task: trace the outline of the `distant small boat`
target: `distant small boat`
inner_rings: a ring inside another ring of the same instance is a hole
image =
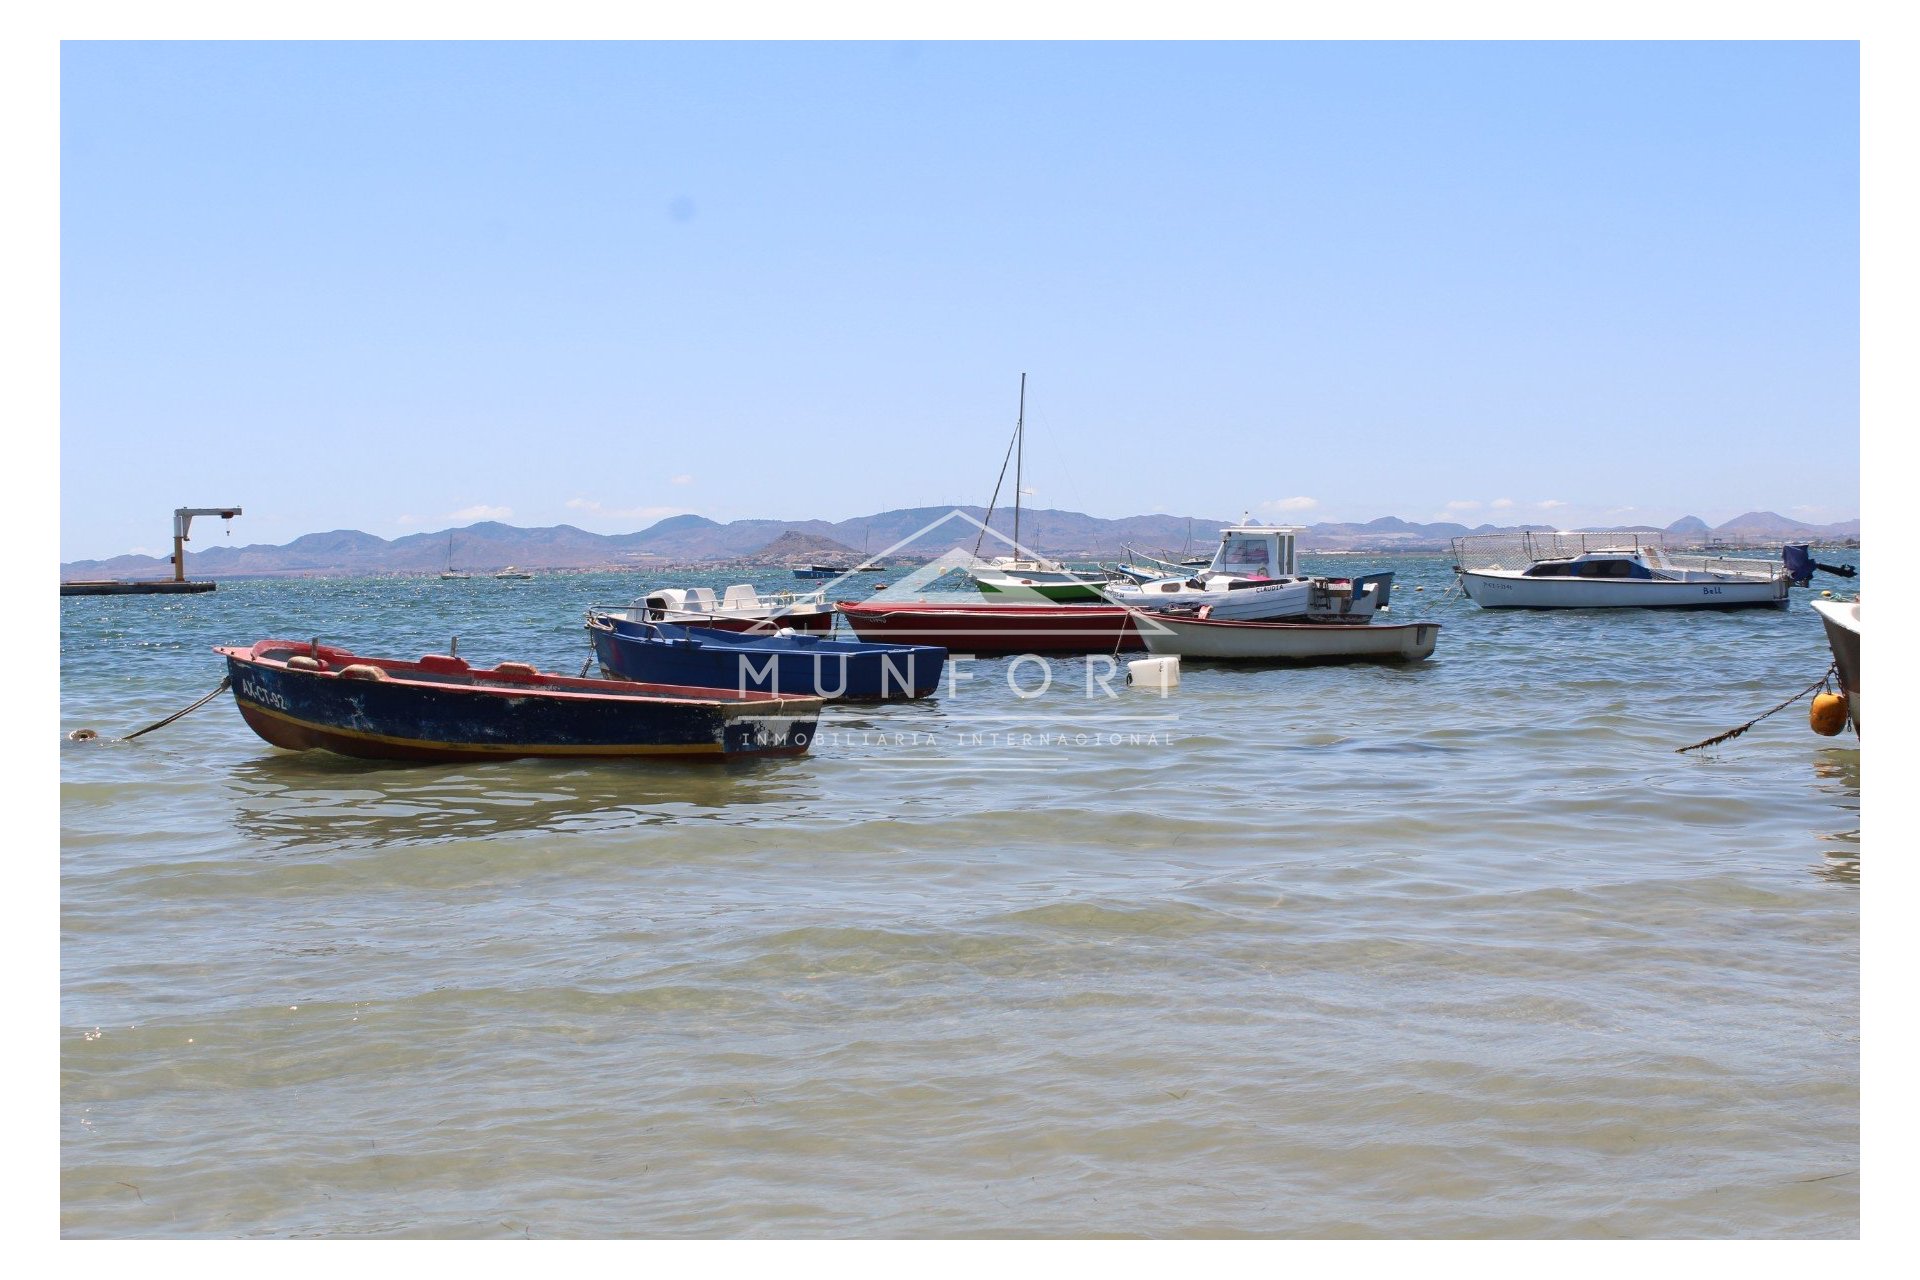
[[[1525,532],[1506,534],[1469,535],[1453,540],[1456,573],[1467,597],[1483,608],[1694,608],[1787,607],[1791,576],[1784,563],[1752,558],[1667,552],[1662,535],[1629,531]]]
[[[1210,660],[1271,664],[1299,664],[1418,661],[1432,656],[1441,624],[1430,622],[1368,625],[1254,622],[1184,617],[1170,614],[1155,614],[1137,619],[1137,628],[1149,652]]]
[[[524,662],[479,669],[452,655],[428,655],[415,662],[367,657],[315,642],[264,640],[249,646],[215,648],[226,660],[235,703],[249,726],[268,744],[292,750],[323,749],[358,758],[445,762],[537,757],[680,756],[714,758],[801,754],[811,745],[822,702],[819,698],[574,678],[538,671]]]
[[[535,576],[531,573],[522,571],[513,566],[508,566],[492,575],[497,580],[530,580]]]
[[[792,568],[793,576],[798,579],[807,579],[812,580],[837,578],[852,571],[848,567],[818,564]]]
[[[712,589],[704,587],[656,589],[617,614],[632,621],[662,622],[732,631],[772,633],[782,627],[811,631],[831,631],[834,618],[833,606],[825,601],[821,592],[801,594],[786,592],[761,596],[751,584],[730,585],[717,602]]]
[[[453,533],[449,531],[448,568],[439,575],[441,580],[466,580],[472,576],[468,573],[457,571],[454,567],[452,555],[453,543]]]
[[[586,627],[602,670],[616,678],[741,691],[754,689],[853,700],[926,698],[937,689],[947,655],[942,647],[828,639],[816,634],[794,632],[757,636],[626,620],[599,610],[589,610]]]

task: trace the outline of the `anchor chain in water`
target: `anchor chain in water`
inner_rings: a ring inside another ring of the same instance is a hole
[[[119,741],[129,741],[173,722],[205,705],[230,688],[231,677],[224,677],[215,689],[192,704],[164,718],[125,736]],[[75,730],[67,735],[72,741],[90,741],[99,739],[101,735],[95,730],[83,728]]]
[[[1763,720],[1793,704],[1819,688],[1828,685],[1837,672],[1837,663],[1831,664],[1827,671],[1806,688],[1760,715],[1733,729],[1688,746],[1675,749],[1678,754],[1722,743],[1743,734]]]

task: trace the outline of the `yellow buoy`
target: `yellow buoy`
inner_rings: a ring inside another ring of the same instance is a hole
[[[1832,599],[1832,590],[1823,590],[1821,594],[1823,598]]]
[[[1847,701],[1842,695],[1824,692],[1815,697],[1810,708],[1810,725],[1814,732],[1823,736],[1835,736],[1843,730],[1847,721]]]

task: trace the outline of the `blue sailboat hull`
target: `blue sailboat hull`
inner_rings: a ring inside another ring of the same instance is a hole
[[[601,669],[614,678],[731,691],[752,691],[855,700],[905,699],[927,697],[937,690],[948,652],[943,647],[835,640],[805,633],[751,637],[657,623],[635,622],[597,613],[589,616],[588,627]]]

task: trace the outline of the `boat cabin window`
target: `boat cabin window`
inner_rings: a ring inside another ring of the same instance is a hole
[[[1637,578],[1650,578],[1651,574],[1646,568],[1627,558],[1610,558],[1582,561],[1577,566],[1577,575],[1584,578],[1605,578],[1614,579]]]
[[[1538,577],[1557,576],[1569,576],[1573,570],[1573,566],[1567,561],[1538,563],[1527,569],[1524,576]]]
[[[1274,563],[1276,538],[1229,536],[1223,540],[1211,567],[1212,571],[1251,577],[1258,576],[1273,577],[1288,570]]]

